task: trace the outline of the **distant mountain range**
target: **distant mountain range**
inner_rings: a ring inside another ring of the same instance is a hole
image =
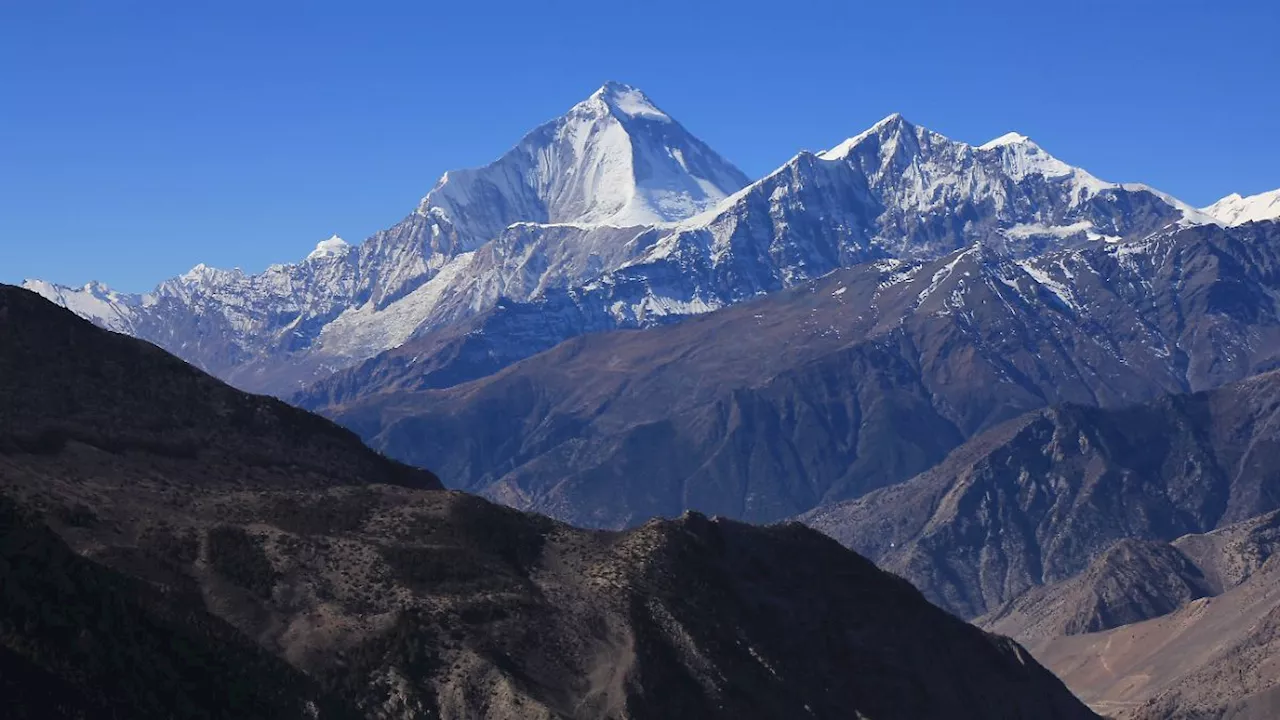
[[[1102,713],[1141,720],[1176,718],[1230,717],[1239,720],[1269,720],[1280,710],[1280,685],[1276,666],[1280,653],[1280,567],[1275,560],[1277,515],[1272,513],[1209,533],[1185,536],[1168,545],[1150,544],[1149,554],[1170,558],[1173,568],[1148,567],[1141,551],[1119,560],[1115,551],[1102,558],[1074,588],[1051,586],[1019,609],[987,625],[1016,629],[1019,617],[1060,607],[1083,600],[1082,608],[1114,609],[1137,608],[1151,601],[1149,618],[1099,632],[1042,638],[1036,643],[1036,656],[1068,680],[1073,690]],[[1100,606],[1089,601],[1100,596],[1113,600]],[[1192,590],[1191,594],[1176,590],[1179,584]],[[1108,575],[1111,580],[1099,586],[1096,581]],[[1173,605],[1171,613],[1157,612]]]
[[[417,387],[410,363],[379,366],[348,387],[320,384],[330,392],[303,397],[399,460],[435,467],[457,486],[581,524],[618,527],[690,509],[757,521],[776,520],[908,479],[939,462],[965,440],[1029,411],[1060,403],[1116,407],[1172,393],[1207,389],[1276,367],[1280,359],[1280,223],[1239,228],[1189,227],[1139,243],[1091,245],[1023,260],[981,244],[930,262],[881,261],[834,272],[821,279],[671,326],[584,336],[483,378],[443,390]]]
[[[1280,509],[1280,435],[1280,373],[1271,372],[1203,393],[1166,396],[1147,404],[1107,409],[1067,404],[1029,413],[977,436],[928,471],[898,485],[812,511],[806,521],[910,580],[935,602],[969,619],[994,611],[1031,588],[1073,578],[1116,542],[1128,539],[1170,542],[1187,533],[1203,533]]]
[[[502,298],[527,299],[545,288],[576,286],[631,259],[638,251],[630,245],[645,226],[682,220],[710,208],[750,181],[634,89],[610,82],[562,117],[536,128],[507,154],[481,169],[447,172],[407,218],[353,248],[337,237],[322,242],[310,256],[298,264],[273,266],[257,276],[199,266],[143,295],[123,295],[93,284],[79,290],[31,281],[26,286],[108,328],[146,339],[243,388],[284,394],[330,372],[399,345],[423,330],[444,326],[493,307]]]
[[[804,152],[754,184],[633,87],[610,82],[563,116],[538,128],[502,157],[481,169],[447,172],[407,218],[353,248],[337,237],[321,242],[308,258],[254,275],[199,266],[143,295],[120,294],[95,283],[77,289],[31,280],[25,286],[110,329],[147,339],[242,388],[287,396],[332,373],[415,343],[444,353],[475,352],[476,342],[490,359],[470,374],[497,368],[583,332],[652,325],[710,310],[816,278],[834,269],[877,258],[931,259],[980,240],[1018,255],[1145,236],[1174,224],[1215,222],[1206,212],[1221,212],[1229,222],[1266,215],[1265,203],[1228,198],[1202,212],[1144,186],[1108,183],[1058,161],[1024,136],[1010,134],[978,147],[955,142],[894,115],[822,154]],[[526,314],[553,315],[556,322],[513,320],[512,303],[530,306]],[[439,382],[456,382],[457,373],[436,374]],[[428,373],[440,359],[419,357]]]

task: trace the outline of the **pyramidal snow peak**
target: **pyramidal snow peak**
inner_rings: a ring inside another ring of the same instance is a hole
[[[576,225],[643,226],[682,220],[710,208],[748,183],[749,178],[684,129],[636,87],[610,81],[563,116],[538,127],[502,157],[483,168],[446,173],[419,205],[418,214],[441,217],[473,239],[488,239],[515,222]]]

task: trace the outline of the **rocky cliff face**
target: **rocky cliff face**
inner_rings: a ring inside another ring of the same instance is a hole
[[[1202,533],[1274,510],[1278,507],[1275,417],[1280,401],[1280,376],[1269,373],[1218,390],[1165,398],[1151,404],[1110,410],[1065,405],[1027,415],[980,436],[952,452],[946,461],[904,484],[813,512],[805,520],[911,580],[931,599],[967,618],[991,612],[1035,586],[1064,581],[1081,572],[1116,542],[1127,539],[1171,541],[1187,533]],[[1215,585],[1174,556],[1151,549],[1128,553],[1127,563],[1147,563],[1169,571],[1155,581],[1172,584],[1152,590],[1170,600],[1153,599],[1159,606],[1209,592]],[[1089,629],[1102,629],[1108,622],[1100,618],[1101,624],[1084,621]],[[1106,567],[1093,574],[1105,579]]]

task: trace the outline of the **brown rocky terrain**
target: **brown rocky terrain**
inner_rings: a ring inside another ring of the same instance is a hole
[[[1122,539],[1170,542],[1188,533],[1203,533],[1280,508],[1277,474],[1280,470],[1280,439],[1275,430],[1280,419],[1280,373],[1272,372],[1212,391],[1167,397],[1152,403],[1113,410],[1067,405],[1032,413],[993,429],[958,448],[944,462],[908,482],[852,501],[822,508],[806,516],[806,521],[914,583],[930,598],[966,618],[992,612],[1031,588],[1070,579]],[[1194,592],[1195,578],[1184,578],[1184,589],[1163,588],[1172,600]],[[1170,570],[1169,561],[1148,557],[1145,561]]]
[[[1280,514],[1274,513],[1211,533],[1186,536],[1170,546],[1186,557],[1195,557],[1203,566],[1199,575],[1209,583],[1209,594],[1185,603],[1172,612],[1100,632],[1036,638],[1026,637],[1038,659],[1059,673],[1074,691],[1100,712],[1113,716],[1146,720],[1222,718],[1261,720],[1275,717],[1280,710],[1280,574],[1274,555],[1280,526]],[[1080,596],[1079,587],[1062,586],[1042,588],[1041,599],[1061,595],[1061,601]],[[1015,630],[1016,612],[996,619],[987,626]],[[1141,587],[1155,576],[1148,576],[1130,591],[1132,597],[1141,596]],[[1038,603],[1052,613],[1054,601]]]
[[[1034,649],[1037,644],[1056,637],[1100,631],[1166,614],[1191,601],[1213,594],[1203,571],[1170,544],[1153,541],[1123,540],[1106,550],[1081,573],[1061,582],[1035,587],[976,620],[976,624],[1017,638]]]
[[[800,524],[758,528],[692,514],[619,533],[579,530],[438,487],[434,477],[382,459],[331,424],[263,398],[244,395],[138,341],[109,334],[23,291],[0,287],[0,496],[4,500],[0,563],[7,569],[0,616],[0,660],[19,715],[43,717],[239,717],[264,712],[278,717],[657,718],[675,717],[1082,718],[1093,715],[1015,643],[972,627],[934,607],[909,585]]]
[[[1164,615],[1198,599],[1220,595],[1250,579],[1263,568],[1280,545],[1280,511],[1275,511],[1207,533],[1185,535],[1169,543],[1154,541],[1122,540],[1101,554],[1086,570],[1067,580],[1034,588],[974,622],[989,630],[1015,638],[1035,650],[1047,640],[1061,636],[1096,632]]]

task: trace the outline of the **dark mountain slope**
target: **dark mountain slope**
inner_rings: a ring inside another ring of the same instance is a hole
[[[330,387],[307,400],[393,457],[440,470],[457,487],[583,524],[618,527],[689,509],[758,521],[774,520],[904,480],[936,464],[960,442],[1024,412],[1060,403],[1116,407],[1176,392],[1212,387],[1274,366],[1280,354],[1280,317],[1274,299],[1280,288],[1280,225],[1269,223],[1233,229],[1195,227],[1133,245],[1105,245],[1021,262],[981,245],[920,266],[887,260],[833,273],[820,281],[665,327],[578,337],[488,377],[447,389],[428,390],[436,380],[399,373],[413,362],[378,368],[385,392],[359,393],[364,381]],[[487,353],[484,336],[465,335],[478,349],[456,356],[464,365]],[[461,378],[446,363],[432,369],[434,379]]]
[[[11,287],[0,287],[0,428],[0,454],[24,453],[55,456],[69,443],[91,446],[118,457],[138,452],[164,462],[201,461],[183,465],[196,475],[184,474],[181,482],[207,481],[232,484],[302,486],[362,483],[373,479],[422,488],[439,488],[439,481],[429,472],[403,466],[368,450],[355,435],[327,421],[271,398],[242,393],[151,345],[99,329],[34,294]]]
[[[21,431],[19,419],[7,419],[8,444],[0,455],[0,497],[32,520],[7,536],[4,559],[15,567],[0,594],[38,619],[0,625],[0,662],[38,684],[23,702],[30,713],[90,716],[101,707],[117,716],[153,713],[157,696],[177,682],[198,705],[206,687],[226,701],[205,708],[214,715],[244,699],[276,717],[302,717],[297,701],[312,698],[319,713],[333,697],[367,717],[440,718],[665,718],[670,717],[1085,718],[1094,716],[1016,644],[969,626],[931,605],[909,585],[802,525],[756,528],[696,515],[650,523],[626,533],[580,531],[462,494],[384,483],[421,477],[357,447],[344,456],[346,433],[260,398],[239,395],[131,340],[111,336],[18,290],[0,289],[5,367],[0,388],[34,414],[33,428],[58,427],[61,436]],[[49,403],[39,402],[43,375],[85,390],[79,405],[51,386]],[[87,379],[132,374],[131,363],[145,361],[152,371],[128,376],[132,384],[94,390]],[[158,442],[146,442],[150,417],[195,418],[178,432],[157,428]],[[104,686],[103,678],[136,664],[148,666],[117,686]],[[207,663],[204,685],[183,682],[191,662]],[[66,589],[76,601],[48,608],[52,588]],[[257,408],[243,424],[222,408]],[[67,567],[68,582],[35,567]],[[163,711],[186,716],[185,705],[165,705]],[[173,407],[174,398],[204,407]]]
[[[938,466],[904,484],[812,512],[805,521],[914,582],[930,598],[968,618],[991,611],[1034,586],[1069,579],[1117,541],[1128,539],[1170,541],[1187,533],[1203,532],[1280,508],[1280,373],[1272,372],[1213,391],[1164,398],[1151,404],[1111,410],[1067,405],[1032,413],[969,441]]]
[[[8,498],[0,496],[0,649],[0,688],[4,689],[5,717],[164,718],[279,717],[359,717],[355,712],[321,691],[317,683],[255,645],[251,640],[197,606],[75,555],[51,530],[19,511]]]

